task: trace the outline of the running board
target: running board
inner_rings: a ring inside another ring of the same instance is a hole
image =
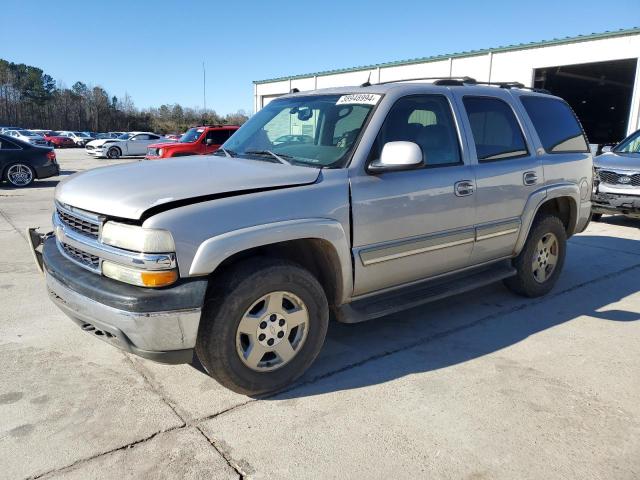
[[[505,261],[473,270],[468,270],[442,278],[431,280],[390,292],[357,300],[341,306],[336,309],[336,320],[345,323],[357,323],[381,317],[424,304],[479,288],[513,276],[517,273],[509,261]]]

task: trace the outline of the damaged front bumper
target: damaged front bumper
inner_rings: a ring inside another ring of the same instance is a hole
[[[28,229],[28,237],[36,263],[45,275],[47,288],[50,298],[66,315],[86,332],[123,350],[154,361],[171,364],[188,363],[192,361],[204,297],[208,281],[202,278],[184,279],[169,287],[160,289],[151,289],[124,284],[82,268],[62,255],[58,248],[54,234],[39,234],[36,229]]]
[[[592,198],[592,212],[599,214],[621,214],[634,217],[640,217],[640,195],[632,195],[616,193],[596,192]]]

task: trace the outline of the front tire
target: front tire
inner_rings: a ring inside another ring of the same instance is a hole
[[[551,215],[540,216],[535,220],[523,249],[519,255],[512,262],[517,271],[517,275],[504,281],[505,285],[512,291],[520,295],[532,298],[547,294],[554,286],[560,274],[564,263],[566,252],[566,234],[563,223],[558,217]]]
[[[249,395],[257,395],[281,390],[292,383],[303,374],[316,358],[324,342],[328,325],[329,314],[327,298],[322,287],[312,273],[290,261],[253,258],[233,267],[214,281],[209,290],[203,311],[196,347],[196,354],[208,373],[222,385],[236,392]]]
[[[116,147],[112,147],[108,149],[107,154],[107,158],[110,159],[119,159],[121,155],[121,152],[119,148]]]

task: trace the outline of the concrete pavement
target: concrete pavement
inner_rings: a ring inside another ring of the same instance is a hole
[[[611,216],[571,240],[564,272],[552,295],[536,300],[521,299],[497,285],[364,324],[331,324],[326,345],[317,361],[295,388],[271,398],[256,400],[226,390],[193,366],[164,366],[130,356],[83,333],[49,302],[23,236],[25,226],[49,227],[55,178],[21,191],[0,186],[0,398],[0,478],[328,478],[640,478],[640,256],[640,222]],[[57,151],[64,173],[132,160],[103,161],[87,158],[82,150]]]

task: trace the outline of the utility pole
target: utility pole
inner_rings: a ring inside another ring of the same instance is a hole
[[[206,108],[207,110],[206,103],[206,75],[205,64],[203,60],[202,64],[203,74],[203,97],[204,111],[205,116],[206,114]]]

